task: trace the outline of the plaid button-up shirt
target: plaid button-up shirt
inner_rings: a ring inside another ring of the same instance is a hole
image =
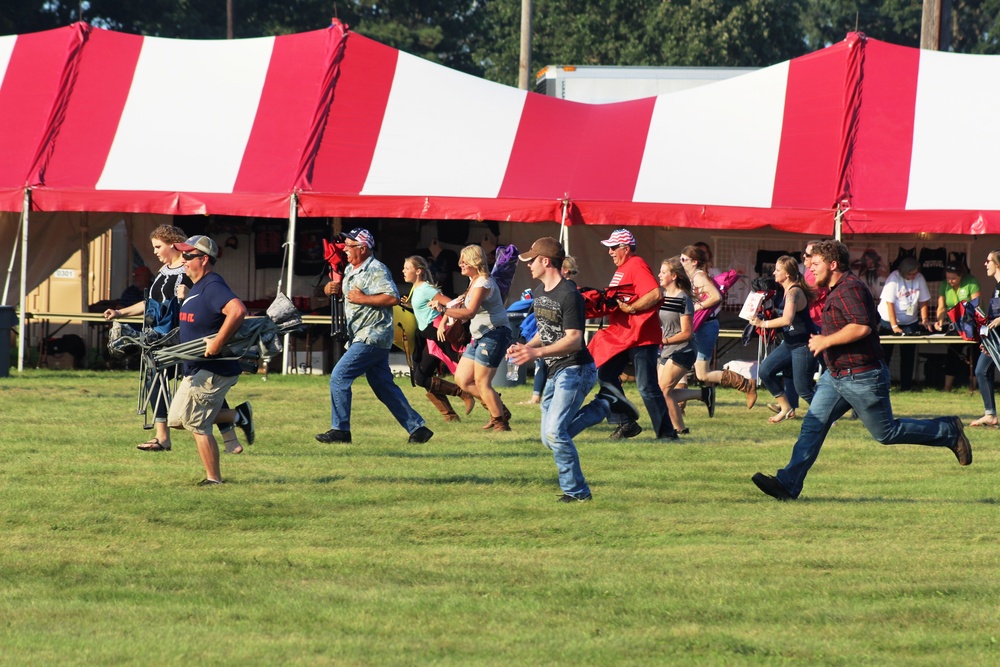
[[[873,366],[884,359],[878,333],[878,328],[880,320],[873,297],[865,283],[852,273],[845,273],[829,292],[822,311],[822,335],[830,335],[842,329],[849,324],[859,324],[870,328],[870,334],[852,343],[833,346],[824,351],[827,368],[835,375]]]

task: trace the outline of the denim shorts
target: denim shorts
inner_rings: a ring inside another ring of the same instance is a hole
[[[701,326],[693,332],[693,337],[697,353],[697,361],[709,361],[713,358],[720,329],[719,321],[713,318],[703,322]]]
[[[512,333],[509,327],[499,327],[486,332],[478,339],[474,338],[466,348],[462,356],[471,359],[477,363],[494,369],[499,367],[512,341]]]

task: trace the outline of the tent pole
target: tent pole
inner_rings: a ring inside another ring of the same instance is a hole
[[[26,342],[26,301],[28,237],[29,227],[29,215],[31,203],[30,188],[25,188],[22,211],[22,248],[19,292],[20,304],[18,340],[18,373],[23,372]]]
[[[846,212],[847,209],[843,208],[843,202],[838,203],[837,209],[835,213],[835,218],[834,239],[839,242],[842,241],[842,234],[843,216]]]
[[[559,240],[564,249],[565,254],[570,256],[568,229],[566,225],[568,214],[569,199],[564,199],[562,203],[562,216],[559,234]]]
[[[288,259],[287,269],[287,296],[291,299],[294,270],[295,235],[296,231],[298,198],[296,193],[292,192],[289,202],[289,223],[288,234],[285,246]],[[282,355],[282,373],[286,373],[290,365],[289,349],[290,343],[290,333],[286,333],[284,337]],[[281,292],[281,279],[279,275],[278,291]]]

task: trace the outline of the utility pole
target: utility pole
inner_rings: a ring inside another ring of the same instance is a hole
[[[234,39],[233,26],[233,4],[232,0],[226,0],[227,26],[227,30],[226,34],[228,39]]]
[[[532,14],[532,0],[521,0],[521,22],[520,45],[519,76],[518,85],[519,89],[525,90],[529,90],[529,86],[531,70]]]
[[[951,27],[951,0],[923,0],[920,46],[921,49],[947,51],[950,47]]]

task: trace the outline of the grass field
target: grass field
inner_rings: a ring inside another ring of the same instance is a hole
[[[876,444],[856,421],[841,421],[834,429],[799,501],[781,504],[757,492],[749,476],[784,466],[801,420],[771,426],[763,406],[747,413],[740,394],[724,390],[715,420],[697,403],[688,408],[690,434],[679,445],[655,443],[645,434],[624,443],[610,442],[606,425],[579,436],[582,464],[595,498],[592,503],[559,504],[554,462],[537,437],[538,408],[516,405],[531,395],[528,386],[504,390],[514,415],[511,434],[482,434],[482,408],[459,424],[444,424],[418,389],[403,389],[437,435],[427,445],[412,445],[363,383],[356,384],[352,445],[319,445],[312,436],[330,427],[326,377],[243,377],[230,398],[254,401],[258,442],[243,455],[223,455],[224,487],[196,488],[203,474],[190,434],[175,434],[173,452],[153,454],[134,449],[146,437],[134,412],[136,374],[32,371],[0,381],[0,665],[666,665],[985,665],[1000,662],[1000,539],[997,431],[969,429],[976,461],[961,469],[949,450]],[[897,415],[960,414],[967,421],[982,413],[978,395],[927,391],[895,397]]]

